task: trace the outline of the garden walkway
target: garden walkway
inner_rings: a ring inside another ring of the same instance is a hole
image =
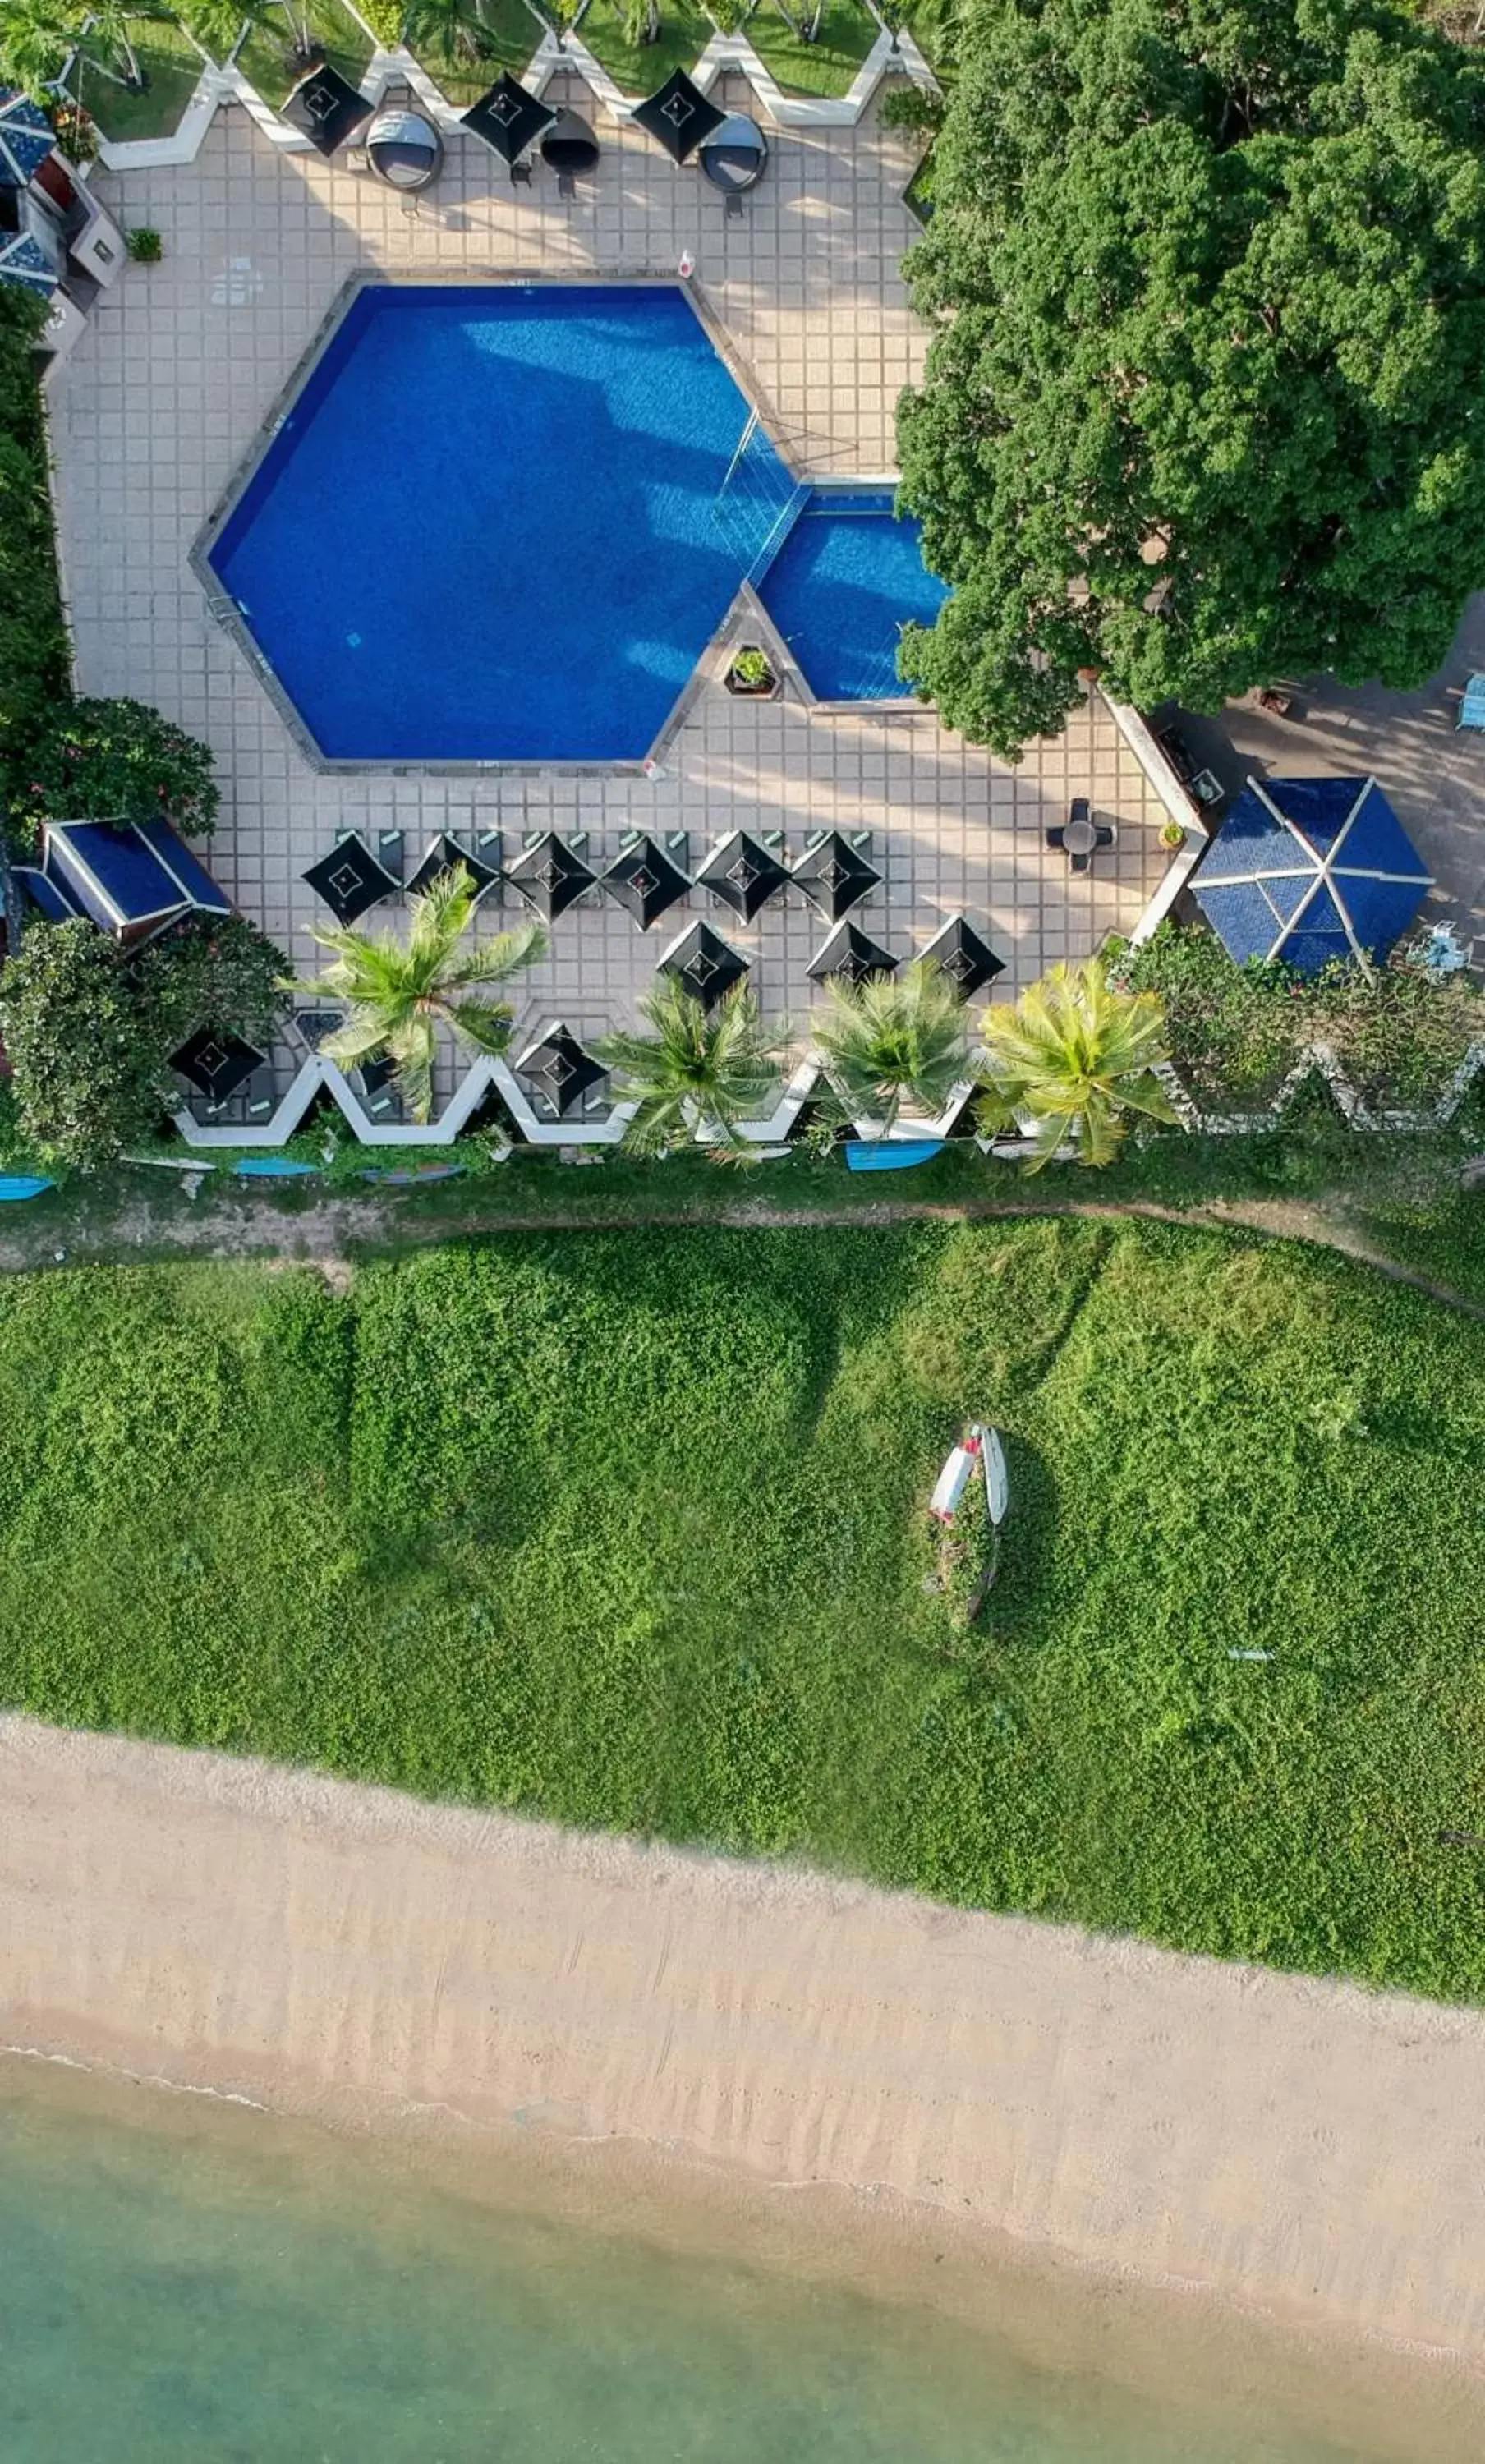
[[[763,1229],[798,1227],[883,1228],[914,1221],[984,1221],[1069,1216],[1094,1221],[1146,1220],[1184,1228],[1255,1234],[1266,1240],[1300,1242],[1344,1257],[1470,1318],[1485,1321],[1485,1304],[1394,1259],[1349,1221],[1340,1192],[1334,1201],[1217,1197],[1184,1207],[1138,1199],[1099,1200],[1064,1198],[872,1200],[852,1206],[794,1205],[741,1198],[696,1210],[627,1207],[587,1213],[490,1203],[456,1214],[416,1212],[416,1194],[336,1196],[282,1208],[260,1191],[186,1199],[175,1186],[141,1191],[136,1183],[125,1199],[89,1211],[70,1192],[66,1215],[51,1206],[0,1232],[0,1277],[58,1265],[121,1264],[176,1257],[254,1258],[318,1266],[332,1282],[349,1284],[357,1257],[510,1233],[593,1232],[718,1226]],[[1460,1187],[1472,1186],[1485,1160],[1462,1166]]]

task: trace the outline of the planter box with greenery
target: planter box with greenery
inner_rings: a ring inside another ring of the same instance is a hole
[[[104,17],[78,43],[68,82],[71,93],[105,139],[117,142],[161,139],[174,134],[202,78],[207,62],[182,24],[165,16],[120,16],[117,36],[108,36],[102,30],[114,22]]]
[[[625,6],[623,0],[591,0],[579,24],[580,38],[626,94],[640,96],[656,90],[674,69],[692,70],[717,29],[712,18],[691,0],[662,0],[657,14],[657,32],[652,36],[646,33],[651,17],[646,6]]]
[[[820,7],[782,5],[782,0],[761,0],[741,29],[783,91],[831,99],[846,96],[879,37],[880,27],[862,0],[822,0]]]
[[[292,6],[274,1],[255,17],[234,55],[233,63],[267,104],[277,109],[311,66],[323,61],[335,67],[353,84],[359,84],[370,61],[375,44],[363,24],[336,0],[293,0]]]
[[[757,645],[748,644],[741,647],[731,659],[724,680],[727,691],[736,697],[772,699],[780,691],[779,680],[765,651]]]
[[[519,77],[524,74],[547,29],[546,22],[527,0],[489,0],[477,10],[473,0],[410,0],[400,37],[450,101],[462,109],[479,98],[504,70]]]

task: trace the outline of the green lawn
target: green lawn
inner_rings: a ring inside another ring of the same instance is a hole
[[[100,75],[90,63],[81,63],[72,78],[74,91],[106,138],[119,141],[160,138],[174,132],[202,75],[205,62],[181,29],[164,19],[128,19],[129,37],[147,81],[143,91],[134,92]]]
[[[639,98],[656,91],[675,68],[693,69],[716,29],[701,8],[685,5],[685,0],[661,0],[661,23],[658,40],[649,45],[630,43],[625,34],[622,14],[612,0],[592,0],[577,30],[581,41],[591,51],[626,94]]]
[[[1485,1307],[1485,1186],[1449,1199],[1376,1199],[1366,1206],[1346,1211],[1374,1247],[1435,1283]]]
[[[477,100],[493,83],[503,68],[520,77],[528,67],[543,37],[543,24],[523,0],[487,0],[480,13],[480,40],[478,56],[475,60],[452,57],[422,42],[415,46],[416,57],[452,103],[462,109]],[[499,164],[491,157],[493,168],[503,179]]]
[[[286,10],[278,12],[273,25],[252,29],[238,50],[235,64],[265,101],[277,109],[306,72],[305,62],[295,52],[295,25]],[[302,12],[319,47],[317,55],[334,64],[354,84],[358,84],[372,55],[373,44],[359,21],[334,0],[309,0]]]
[[[777,8],[765,0],[748,19],[743,31],[783,90],[825,97],[845,96],[880,33],[878,24],[859,0],[829,0],[822,13],[818,38],[810,44],[802,43]]]
[[[1343,1262],[1174,1229],[1041,1222],[1013,1226],[511,1237],[363,1267],[348,1299],[310,1275],[218,1265],[78,1270],[11,1280],[0,1293],[0,1696],[47,1717],[261,1751],[409,1787],[752,1852],[797,1854],[969,1903],[1040,1910],[1205,1950],[1390,1980],[1445,1997],[1485,1993],[1485,1811],[1478,1606],[1485,1594],[1485,1330]],[[1004,1570],[982,1639],[957,1645],[922,1579],[929,1556],[921,1502],[943,1447],[971,1409],[1008,1429],[1014,1498]]]

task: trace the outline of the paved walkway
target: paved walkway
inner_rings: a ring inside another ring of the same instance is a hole
[[[854,129],[772,132],[769,175],[741,221],[724,222],[720,200],[640,135],[597,115],[603,156],[598,178],[566,206],[548,178],[519,191],[477,141],[453,141],[443,181],[415,216],[376,181],[274,146],[239,109],[220,114],[193,165],[99,178],[120,219],[162,231],[165,259],[106,294],[54,393],[61,529],[82,690],[152,701],[212,743],[226,793],[211,862],[228,890],[308,969],[317,960],[308,927],[326,916],[298,876],[344,825],[403,829],[414,854],[442,828],[524,830],[587,828],[592,851],[610,861],[624,828],[689,829],[693,863],[731,826],[784,829],[792,854],[810,829],[870,828],[885,889],[864,912],[865,927],[904,957],[962,909],[1007,962],[1007,992],[1132,923],[1164,869],[1160,805],[1101,704],[1010,770],[941,729],[931,713],[822,715],[795,697],[760,707],[704,686],[658,779],[319,777],[307,768],[238,649],[213,624],[187,561],[189,547],[347,276],[364,266],[446,272],[673,271],[685,248],[792,456],[808,473],[877,475],[892,469],[895,398],[918,364],[923,336],[910,316],[898,267],[915,228],[900,201],[912,152],[868,119]],[[663,925],[647,936],[610,901],[571,912],[544,966],[525,981],[517,1041],[557,1014],[587,1037],[630,1013],[669,936]],[[765,1006],[802,1022],[810,1002],[806,970],[825,931],[796,892],[744,933],[711,915],[751,960]],[[1119,822],[1119,844],[1075,880],[1043,837],[1080,793]]]

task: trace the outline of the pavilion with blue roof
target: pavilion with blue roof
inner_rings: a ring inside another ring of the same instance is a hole
[[[163,816],[144,822],[83,820],[44,824],[41,865],[14,867],[14,875],[43,917],[54,922],[85,915],[122,944],[134,944],[192,913],[224,917],[233,913],[232,903]]]
[[[1375,779],[1341,778],[1250,780],[1215,835],[1191,886],[1198,907],[1236,961],[1279,959],[1307,975],[1334,961],[1355,961],[1364,969],[1385,957],[1411,922],[1432,879]]]
[[[38,235],[35,214],[27,210],[26,196],[32,181],[53,151],[56,141],[49,121],[34,101],[17,90],[0,87],[0,278],[39,292],[50,297],[55,289],[60,266],[60,246],[50,252]]]

